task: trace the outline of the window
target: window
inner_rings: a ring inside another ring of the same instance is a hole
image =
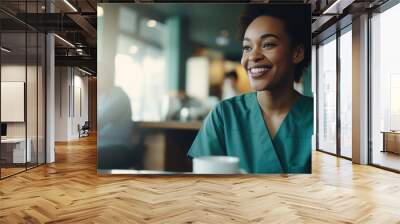
[[[350,158],[352,157],[352,38],[351,25],[349,29],[344,31],[345,33],[340,36],[340,152],[341,156],[344,156]]]
[[[400,128],[400,105],[399,101],[400,91],[400,66],[398,58],[398,52],[400,52],[400,32],[396,28],[400,19],[400,4],[397,5],[381,13],[373,15],[371,22],[372,35],[371,40],[371,58],[372,62],[371,67],[371,97],[370,101],[371,105],[370,118],[371,122],[372,160],[373,164],[387,167],[393,169],[400,170],[400,155],[396,154],[396,150],[400,148],[400,133],[396,133]]]
[[[143,17],[139,17],[140,25],[136,32],[130,33],[125,33],[121,26],[120,32],[117,38],[117,51],[115,59],[115,85],[123,90],[129,97],[133,121],[157,121],[161,120],[161,107],[163,96],[167,94],[168,88],[168,84],[165,71],[166,63],[165,51],[164,47],[165,27],[163,23]],[[137,15],[136,11],[122,8],[120,13]]]
[[[336,86],[336,40],[336,36],[333,36],[319,46],[318,51],[318,99],[318,122],[317,145],[318,149],[324,151],[332,153],[336,153],[336,93],[337,95]]]

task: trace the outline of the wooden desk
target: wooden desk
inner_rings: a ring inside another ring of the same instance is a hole
[[[144,138],[152,134],[158,133],[164,134],[164,142],[165,152],[163,160],[164,164],[164,170],[174,172],[192,172],[192,160],[186,155],[189,149],[196,136],[198,131],[201,127],[202,123],[199,121],[189,122],[167,121],[165,122],[136,122],[137,127],[141,129],[141,132]]]
[[[391,131],[385,131],[380,133],[384,134],[383,135],[383,148],[382,152],[390,152],[398,154],[400,154],[400,131],[393,132]]]

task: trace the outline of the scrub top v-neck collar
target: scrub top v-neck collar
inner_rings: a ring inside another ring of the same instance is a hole
[[[255,104],[258,109],[254,110],[255,114],[254,115],[255,119],[259,120],[257,129],[260,136],[261,141],[261,145],[260,150],[264,150],[263,155],[258,158],[264,160],[262,163],[269,167],[267,169],[273,172],[286,173],[288,172],[287,162],[285,158],[286,152],[281,151],[285,149],[277,149],[275,142],[281,139],[285,139],[287,136],[283,133],[289,134],[291,127],[289,120],[292,114],[296,107],[302,99],[302,96],[294,103],[285,116],[273,138],[271,136],[265,121],[262,110],[257,98],[257,91],[253,95],[253,105]]]

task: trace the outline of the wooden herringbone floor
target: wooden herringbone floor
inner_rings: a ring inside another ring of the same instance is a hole
[[[0,223],[172,223],[316,223],[400,223],[400,175],[368,166],[351,165],[351,162],[318,152],[313,153],[313,175],[294,175],[287,177],[278,176],[204,177],[188,176],[184,177],[148,176],[96,176],[96,143],[94,137],[67,144],[58,144],[56,150],[57,163],[40,167],[7,179],[0,181]]]

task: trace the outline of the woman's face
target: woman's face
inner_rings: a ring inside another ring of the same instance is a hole
[[[243,42],[243,52],[241,62],[248,74],[252,89],[259,91],[268,90],[272,91],[289,85],[293,85],[295,65],[301,61],[304,57],[304,50],[301,48],[293,48],[290,43],[290,39],[285,30],[284,23],[279,19],[268,16],[259,16],[249,24],[245,32]]]

